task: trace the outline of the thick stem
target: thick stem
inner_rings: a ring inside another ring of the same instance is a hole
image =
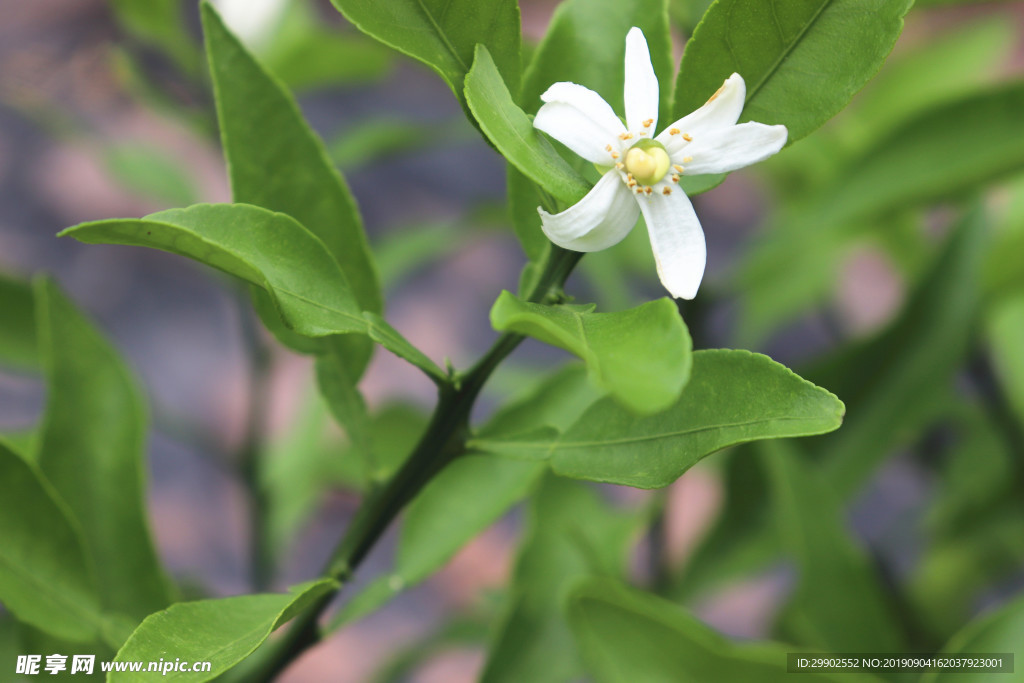
[[[342,539],[328,561],[322,576],[338,580],[343,587],[404,506],[413,499],[432,477],[465,450],[464,445],[469,432],[469,417],[478,395],[493,371],[524,339],[522,335],[506,333],[499,337],[486,354],[460,378],[456,386],[442,388],[432,419],[418,444],[402,466],[384,486],[369,496],[360,507]],[[304,651],[320,640],[318,620],[337,595],[336,591],[323,597],[299,616],[281,639],[272,643],[256,656],[259,660],[245,668],[245,681],[270,681]],[[583,254],[553,246],[544,271],[527,300],[535,302],[550,302],[560,299],[562,286]]]

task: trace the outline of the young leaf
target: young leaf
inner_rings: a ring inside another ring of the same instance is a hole
[[[569,594],[567,613],[573,635],[591,674],[601,683],[632,683],[636,681],[752,681],[767,683],[791,681],[793,674],[787,673],[786,656],[794,647],[774,643],[734,644],[673,603],[608,579],[589,579],[578,583]],[[834,673],[800,673],[801,679],[810,683],[879,682],[874,676],[844,672]]]
[[[33,295],[30,285],[0,275],[0,365],[20,370],[37,370],[39,365],[37,346]]]
[[[346,605],[332,626],[353,621],[377,609],[396,594],[424,580],[447,563],[463,546],[493,523],[511,507],[527,495],[544,471],[543,464],[483,456],[464,456],[451,463],[434,478],[412,502],[404,515],[394,568],[389,574],[378,578]]]
[[[641,414],[651,414],[666,409],[678,399],[689,378],[692,361],[692,342],[673,301],[663,298],[626,311],[611,313],[591,313],[564,306],[551,306],[525,302],[504,290],[491,310],[491,325],[497,330],[524,334],[569,351],[584,360],[596,384],[607,391],[629,409]]]
[[[229,169],[233,198],[236,203],[247,203],[292,216],[318,238],[341,267],[361,310],[381,312],[382,302],[378,280],[358,210],[345,182],[330,160],[322,142],[307,124],[291,95],[265,71],[228,30],[210,4],[203,2],[202,16],[224,150]]]
[[[286,594],[260,594],[178,603],[145,619],[118,652],[115,661],[157,661],[172,653],[174,657],[197,662],[211,662],[211,670],[207,672],[170,672],[160,679],[171,681],[179,680],[200,683],[214,679],[246,658],[277,628],[313,602],[338,588],[336,582],[324,579],[295,586]],[[111,683],[137,680],[137,674],[113,672],[106,679]]]
[[[253,206],[236,204],[197,206],[160,212],[141,219],[118,219],[86,223],[66,229],[60,235],[68,235],[87,243],[108,243],[157,248],[191,258],[240,278],[265,290],[270,296],[283,320],[296,332],[311,337],[353,332],[366,333],[367,325],[346,277],[320,240],[289,216]]]
[[[472,447],[512,457],[549,460],[555,473],[565,476],[645,488],[666,487],[705,456],[728,446],[753,440],[819,434],[836,429],[841,423],[845,406],[832,394],[810,383],[767,357],[745,351],[715,350],[695,352],[691,379],[678,402],[659,414],[638,418],[607,397],[594,404],[564,433],[553,438],[550,433],[521,435],[507,440],[483,439],[469,442]]]
[[[0,535],[3,539],[0,549],[0,603],[20,620],[61,638],[76,641],[91,641],[101,633],[103,618],[92,568],[86,554],[80,533],[69,510],[43,476],[30,464],[0,444]]]
[[[559,683],[583,678],[582,665],[561,612],[564,596],[574,581],[586,576],[623,577],[626,572],[626,550],[646,517],[642,512],[613,508],[593,489],[575,482],[547,476],[532,500],[523,544],[516,562],[507,616],[496,637],[480,680],[484,683]]]
[[[480,45],[477,49],[472,69],[465,78],[465,89],[468,106],[488,138],[513,166],[556,198],[568,204],[574,204],[589,192],[590,186],[554,149],[534,128],[531,120],[515,103],[486,46]]]
[[[103,609],[139,619],[165,606],[172,600],[171,590],[156,555],[148,527],[145,509],[145,407],[137,384],[115,350],[50,281],[40,280],[35,287],[41,356],[49,390],[45,416],[39,439],[38,465],[78,521],[95,570]]]
[[[516,0],[494,0],[483,3],[472,0],[400,0],[383,4],[372,0],[331,0],[337,9],[361,31],[431,67],[444,79],[462,104],[466,106],[463,83],[474,59],[474,46],[480,42],[492,54],[497,76],[514,92],[518,92],[520,80],[520,19]]]
[[[906,648],[877,576],[864,552],[848,537],[843,518],[843,507],[829,485],[810,464],[805,464],[787,441],[771,441],[759,444],[764,465],[771,474],[781,535],[797,563],[799,582],[783,614],[783,625],[794,642],[832,652],[899,652]]]
[[[533,56],[525,73],[521,104],[527,112],[536,112],[541,104],[540,95],[555,82],[568,81],[582,85],[600,94],[619,113],[625,112],[623,100],[625,36],[634,25],[642,30],[647,41],[654,70],[660,85],[661,110],[659,116],[662,126],[671,122],[670,110],[673,67],[672,46],[669,30],[667,0],[568,0],[557,7],[544,37]]]
[[[421,351],[409,342],[382,317],[372,312],[364,312],[363,316],[367,323],[370,338],[399,357],[422,370],[427,376],[440,386],[448,383],[449,379],[446,373],[433,361]]]
[[[789,133],[787,145],[807,135],[840,111],[879,69],[903,29],[903,17],[912,5],[912,0],[877,0],[869,7],[859,0],[720,0],[710,7],[686,47],[677,80],[674,111],[677,118],[698,109],[734,71],[746,80],[747,96],[741,120],[786,125]]]

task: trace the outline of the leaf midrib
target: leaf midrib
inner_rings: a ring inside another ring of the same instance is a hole
[[[449,40],[446,34],[422,0],[416,0],[417,4],[432,26],[445,47],[454,58],[463,71],[464,77],[470,70]]]

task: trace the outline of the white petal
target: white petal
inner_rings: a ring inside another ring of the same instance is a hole
[[[573,206],[558,214],[552,215],[538,208],[542,221],[542,229],[551,241],[564,248],[583,252],[598,251],[612,246],[625,238],[636,222],[639,212],[637,203],[615,170],[604,175],[586,196]]]
[[[561,82],[551,86],[541,97],[545,102],[534,119],[534,127],[548,134],[582,157],[595,164],[610,165],[611,158],[606,148],[611,143],[617,150],[620,145],[619,134],[625,132],[625,128],[612,109],[597,93],[575,83]]]
[[[704,272],[706,260],[706,247],[703,232],[689,199],[681,190],[677,189],[669,195],[655,194],[637,198],[646,221],[660,281],[674,298],[694,299]]]
[[[639,28],[633,27],[626,36],[624,95],[625,111],[628,130],[635,132],[645,130],[644,121],[652,120],[648,129],[653,133],[657,126],[659,95],[659,85],[651,61],[648,46],[643,33]]]
[[[725,81],[720,89],[700,108],[669,125],[656,139],[664,145],[672,157],[690,143],[681,135],[687,134],[696,140],[713,131],[734,125],[742,112],[745,98],[745,84],[743,78],[735,72]],[[679,134],[671,135],[672,129],[678,130]]]
[[[749,122],[718,130],[694,140],[683,152],[693,160],[682,164],[687,175],[725,173],[757,163],[777,153],[785,144],[788,132],[785,126],[781,125],[770,126],[754,122]],[[679,158],[672,159],[679,164]]]

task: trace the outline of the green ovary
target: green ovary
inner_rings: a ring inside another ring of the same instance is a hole
[[[628,150],[625,156],[625,169],[639,184],[651,186],[663,179],[667,173],[671,165],[669,156],[663,145],[653,140],[645,139],[640,141]]]

